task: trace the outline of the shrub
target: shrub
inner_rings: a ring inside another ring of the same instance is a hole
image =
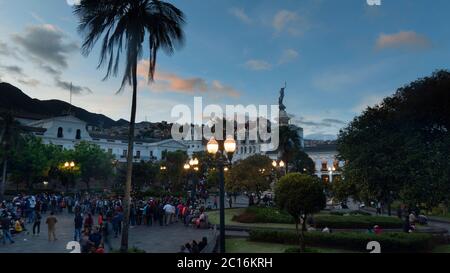
[[[275,208],[251,207],[249,207],[241,214],[233,217],[233,221],[244,223],[294,223],[292,216],[291,216],[285,212],[279,210]]]
[[[354,232],[328,233],[316,232],[307,232],[305,235],[305,243],[310,246],[316,246],[333,247],[352,250],[362,251],[366,251],[367,243],[371,241],[378,241],[381,245],[381,252],[424,252],[432,249],[435,243],[433,239],[432,235],[415,233],[385,233],[380,235]],[[251,230],[249,240],[254,241],[274,243],[285,244],[297,244],[298,240],[295,232],[270,230]]]
[[[347,212],[337,211],[333,211],[329,212],[329,215],[340,216],[350,215],[355,216],[369,216],[373,215],[371,213],[359,210],[352,210],[354,211]]]
[[[404,222],[400,219],[392,217],[380,216],[346,216],[324,215],[317,215],[314,219],[314,225],[318,228],[322,228],[326,227],[334,229],[365,229],[372,228],[376,225],[378,225],[385,229],[388,228],[402,228]]]
[[[287,248],[285,251],[285,253],[301,253],[300,248]],[[315,249],[307,248],[306,248],[304,253],[319,253],[321,252]]]
[[[318,228],[322,228],[326,227],[334,229],[362,229],[373,228],[376,224],[384,228],[403,228],[403,221],[400,219],[392,217],[380,216],[370,216],[370,214],[366,215],[365,212],[359,211],[352,211],[346,215],[342,212],[331,212],[328,214],[321,214],[314,216],[314,225]],[[249,207],[241,214],[233,217],[233,221],[244,223],[280,223],[293,224],[294,222],[293,218],[288,214],[275,208]]]

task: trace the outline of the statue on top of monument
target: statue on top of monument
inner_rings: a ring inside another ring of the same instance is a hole
[[[286,107],[283,102],[284,101],[285,91],[285,90],[287,86],[286,82],[285,84],[285,87],[281,88],[280,92],[279,103],[279,110],[281,111],[285,111],[286,109]]]

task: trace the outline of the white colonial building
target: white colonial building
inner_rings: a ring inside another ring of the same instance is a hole
[[[322,179],[327,182],[332,182],[335,177],[341,176],[341,169],[344,164],[337,159],[338,153],[336,144],[321,144],[313,146],[305,147],[304,151],[307,153],[310,158],[314,161],[315,165],[316,175]]]
[[[68,115],[40,120],[32,120],[21,118],[16,119],[27,127],[30,132],[41,138],[45,144],[51,144],[59,146],[65,149],[73,149],[76,144],[82,141],[86,141],[97,145],[106,152],[111,154],[120,162],[126,162],[126,158],[128,151],[128,141],[126,137],[103,134],[96,132],[89,132],[87,129],[87,123],[71,115]],[[184,144],[178,141],[170,139],[168,140],[160,140],[145,139],[141,140],[135,140],[134,149],[134,159],[137,163],[142,160],[146,161],[153,160],[161,160],[163,156],[164,151],[168,152],[179,151],[188,151],[188,147]]]

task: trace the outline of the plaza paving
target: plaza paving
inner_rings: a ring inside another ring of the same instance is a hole
[[[162,226],[157,225],[151,226],[137,226],[130,229],[129,247],[136,247],[144,250],[148,253],[177,253],[182,245],[193,240],[200,241],[204,236],[211,237],[213,230],[201,230],[190,227],[186,227],[180,223],[175,223],[168,226]],[[10,245],[8,241],[4,246],[0,240],[0,253],[70,253],[71,250],[67,250],[66,246],[68,242],[73,240],[74,225],[73,220],[74,216],[65,213],[57,215],[58,220],[56,232],[58,240],[55,242],[48,242],[47,227],[45,224],[45,215],[41,226],[41,233],[39,237],[36,237],[31,234],[22,233],[14,237],[15,243]],[[112,238],[112,244],[114,249],[118,249],[120,245],[120,235],[119,238]],[[32,224],[27,224],[27,228],[31,231]]]

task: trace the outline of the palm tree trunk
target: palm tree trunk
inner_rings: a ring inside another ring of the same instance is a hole
[[[3,201],[4,199],[4,195],[6,183],[7,175],[7,166],[8,160],[5,158],[3,162],[3,169],[2,176],[2,180],[0,184],[0,201]]]
[[[129,219],[130,215],[130,207],[131,195],[132,181],[133,159],[134,138],[135,124],[136,113],[137,103],[137,59],[133,66],[132,76],[133,84],[133,89],[131,115],[129,129],[128,144],[127,167],[127,172],[125,188],[125,194],[123,202],[124,206],[124,211],[123,226],[121,242],[121,252],[127,252],[128,250]]]

